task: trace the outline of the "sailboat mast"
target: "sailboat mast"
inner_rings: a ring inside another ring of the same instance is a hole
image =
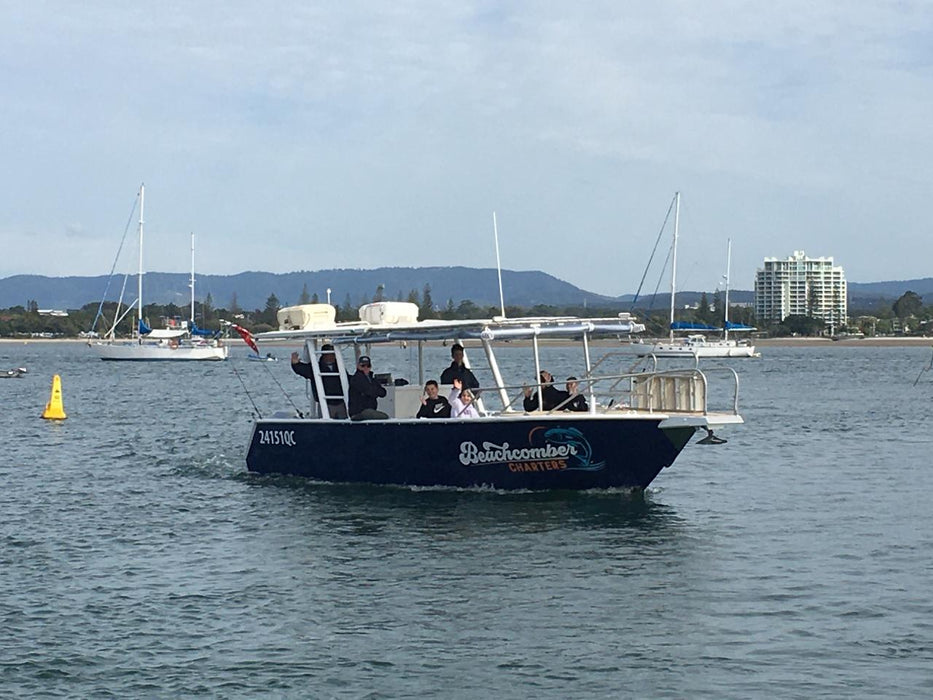
[[[140,199],[140,211],[138,228],[139,246],[138,274],[137,307],[138,318],[137,329],[137,335],[141,340],[140,330],[140,326],[143,320],[143,296],[142,292],[143,286],[143,250],[144,228],[144,183],[141,184],[139,193]]]
[[[725,277],[724,323],[724,339],[728,341],[729,309],[729,294],[731,267],[731,237],[727,241],[727,267]]]
[[[192,329],[195,324],[195,257],[194,235],[192,231],[191,236],[191,274],[190,279],[191,301],[191,305],[190,322]]]
[[[675,298],[676,282],[677,250],[679,230],[680,192],[675,192],[675,212],[674,233],[672,251],[671,286],[670,295],[670,329],[669,338],[672,343],[674,339],[674,334],[673,325],[675,321]]]

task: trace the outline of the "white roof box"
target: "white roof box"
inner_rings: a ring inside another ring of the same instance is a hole
[[[305,304],[278,309],[277,316],[280,331],[293,330],[306,330],[335,328],[336,312],[335,307],[329,304]]]
[[[414,324],[418,322],[418,314],[419,308],[416,304],[408,302],[382,301],[363,305],[359,309],[360,320],[374,325],[391,325]]]

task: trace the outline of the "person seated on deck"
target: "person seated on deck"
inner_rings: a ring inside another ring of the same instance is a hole
[[[446,398],[438,395],[439,390],[438,383],[434,380],[428,380],[425,385],[424,395],[421,398],[422,405],[417,414],[417,418],[449,418],[451,414],[451,408],[450,404]]]
[[[553,377],[547,370],[541,370],[539,377],[540,384],[539,389],[541,393],[541,406],[539,406],[538,396],[538,392],[534,392],[527,386],[523,387],[524,394],[523,407],[526,412],[538,411],[540,407],[545,411],[551,411],[557,407],[569,398],[568,393],[558,389],[553,386]]]
[[[451,408],[450,417],[455,418],[479,418],[479,413],[474,404],[475,396],[471,389],[464,387],[460,379],[455,378],[453,381],[453,388],[450,395],[449,400]]]
[[[585,412],[589,410],[589,406],[584,396],[579,393],[577,377],[569,376],[566,382],[566,393],[570,399],[561,407],[564,411]]]
[[[347,408],[343,399],[330,397],[342,397],[343,392],[334,348],[332,344],[324,344],[321,349],[322,353],[318,363],[324,390],[330,418],[343,419],[347,418]],[[310,363],[301,362],[298,352],[292,352],[291,357],[291,368],[297,374],[310,380],[314,399],[318,401],[317,387],[313,379],[313,372]]]
[[[371,359],[364,354],[358,359],[356,372],[349,379],[349,413],[352,421],[381,420],[390,418],[387,414],[377,409],[377,399],[387,395],[386,388],[376,381],[372,373]]]
[[[459,379],[465,388],[470,389],[475,389],[479,387],[479,382],[468,367],[464,363],[464,347],[458,343],[451,346],[451,351],[452,361],[449,367],[445,369],[441,375],[440,383],[453,385],[455,379]]]

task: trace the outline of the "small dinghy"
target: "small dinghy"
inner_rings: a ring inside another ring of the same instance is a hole
[[[11,369],[8,370],[0,371],[0,378],[16,378],[24,376],[27,372],[27,369],[23,367],[20,367]]]
[[[248,354],[246,359],[253,361],[269,362],[273,362],[278,359],[271,353],[267,353],[264,357],[258,354]]]

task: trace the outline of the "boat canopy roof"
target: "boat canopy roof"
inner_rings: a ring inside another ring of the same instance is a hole
[[[376,324],[360,321],[334,324],[328,328],[318,327],[300,330],[282,330],[265,332],[255,336],[259,342],[325,339],[335,344],[388,343],[400,341],[420,341],[445,340],[454,338],[486,340],[517,340],[541,337],[572,338],[587,334],[591,337],[613,337],[643,332],[646,328],[625,312],[616,317],[602,318],[553,317],[494,318],[483,320],[431,320]]]
[[[215,335],[217,332],[207,329],[199,328],[193,319],[189,323],[189,332],[194,336],[201,336],[205,337]]]

